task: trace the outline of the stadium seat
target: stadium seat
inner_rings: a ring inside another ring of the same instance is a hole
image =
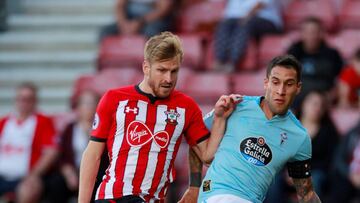
[[[177,89],[195,99],[200,105],[207,104],[214,105],[218,99],[221,95],[230,93],[230,83],[229,76],[226,74],[217,73],[209,72],[197,72],[193,71],[188,68],[182,68],[178,78]]]
[[[360,28],[360,0],[345,0],[340,11],[339,20],[340,26],[343,28]]]
[[[326,29],[330,31],[334,30],[336,27],[336,13],[332,1],[328,0],[295,0],[291,1],[285,10],[284,16],[285,20],[285,26],[287,30],[291,29],[295,29],[299,28],[300,22],[307,17],[311,17],[310,16],[319,18],[323,22]]]
[[[357,49],[360,48],[360,30],[343,30],[338,34],[334,36],[329,37],[327,41],[331,46],[335,47],[339,51],[343,58],[344,59],[349,60]]]
[[[258,50],[255,41],[251,41],[248,45],[247,50],[246,48],[245,54],[243,58],[236,67],[236,71],[247,70],[253,70],[257,69],[258,65],[257,62]],[[209,70],[213,69],[212,68],[212,65],[215,59],[214,52],[214,47],[213,42],[211,39],[206,49],[205,56],[205,68]]]
[[[109,89],[135,84],[137,84],[142,81],[143,75],[139,66],[135,68],[108,68],[99,72],[95,75],[84,75],[80,77],[76,80],[74,85],[72,98],[71,99],[74,108],[74,102],[80,93],[85,90],[91,90],[96,92],[101,95]]]
[[[181,40],[183,48],[184,53],[184,57],[182,65],[193,69],[199,69],[203,67],[203,64],[202,64],[204,56],[203,55],[204,51],[203,50],[203,44],[201,35],[195,34],[180,34],[179,36]]]
[[[297,32],[292,32],[282,35],[270,35],[264,36],[260,43],[259,50],[259,65],[262,66],[266,65],[273,57],[281,55],[286,53],[287,49],[298,39],[299,39],[299,33]]]
[[[98,74],[95,77],[93,83],[93,89],[97,92],[101,94],[105,93],[107,90],[124,86],[133,85],[140,83],[143,78],[142,70],[140,66],[135,68],[127,67],[129,68],[123,68],[119,69],[115,68],[109,68],[102,71]]]
[[[203,1],[189,6],[179,13],[178,26],[179,24],[178,31],[184,33],[188,33],[201,32],[210,34],[213,33],[214,28],[217,23],[221,20],[225,6],[225,0],[212,0],[210,1]]]
[[[232,92],[237,94],[253,96],[258,95],[263,95],[264,93],[264,80],[266,72],[266,68],[265,68],[253,73],[240,73],[232,76],[233,89]]]
[[[100,70],[111,67],[111,68],[116,67],[127,67],[132,66],[137,67],[141,67],[144,58],[143,53],[146,40],[143,36],[135,35],[130,36],[111,36],[106,38],[101,42],[99,50],[98,60],[97,62],[98,70]]]
[[[344,135],[356,125],[360,118],[360,110],[355,108],[354,109],[350,109],[334,108],[331,112],[331,116],[338,130],[341,135]]]

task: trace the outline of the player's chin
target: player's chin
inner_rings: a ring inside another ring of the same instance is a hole
[[[173,89],[167,88],[165,90],[161,90],[157,92],[156,96],[159,98],[165,98],[169,97],[169,96],[171,93]]]

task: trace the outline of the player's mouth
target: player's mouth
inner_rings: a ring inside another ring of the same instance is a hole
[[[163,84],[159,86],[162,88],[168,89],[172,88],[172,85],[171,84]]]
[[[281,105],[285,103],[285,100],[283,99],[274,99],[276,104],[280,104]]]

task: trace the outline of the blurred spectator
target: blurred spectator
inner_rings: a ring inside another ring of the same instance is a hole
[[[63,203],[68,202],[71,197],[77,197],[79,180],[79,171],[82,154],[88,143],[90,133],[95,112],[99,97],[95,92],[87,90],[81,93],[75,103],[75,110],[77,117],[77,121],[68,124],[61,136],[61,149],[62,151],[60,159],[60,173],[54,175],[51,180],[51,188],[47,190],[50,203]],[[103,166],[109,165],[102,163],[100,169],[99,168],[98,183],[94,186],[97,187],[101,181],[102,176],[105,170]],[[107,160],[103,160],[103,162]]]
[[[303,21],[301,28],[301,39],[289,48],[288,53],[293,55],[303,64],[302,77],[302,89],[300,94],[294,104],[294,108],[297,109],[302,100],[307,93],[313,90],[326,91],[329,99],[334,99],[335,95],[335,80],[341,70],[343,63],[338,51],[328,46],[325,41],[325,35],[323,26],[320,20],[316,18],[310,17]]]
[[[329,105],[324,94],[316,91],[312,91],[305,96],[304,100],[301,105],[298,117],[301,122],[308,132],[311,137],[312,141],[312,177],[315,190],[319,196],[321,198],[324,193],[325,183],[329,182],[328,181],[329,175],[329,170],[333,160],[332,159],[340,137],[334,124],[330,116]]]
[[[0,32],[6,31],[7,27],[7,5],[6,0],[0,0]]]
[[[351,64],[344,68],[340,74],[339,79],[339,106],[342,107],[349,107],[356,106],[360,105],[358,104],[360,95],[360,49],[358,49],[354,55]]]
[[[306,95],[301,105],[298,117],[310,136],[312,141],[312,162],[311,162],[313,186],[320,199],[323,199],[327,184],[329,182],[330,174],[329,176],[333,156],[340,137],[333,122],[330,117],[329,110],[326,98],[324,94],[316,91],[312,91]],[[284,177],[277,177],[276,182],[269,191],[268,200],[272,203],[286,202],[289,197],[285,195],[286,191],[291,191],[289,188],[289,182],[284,174],[280,174]]]
[[[355,198],[360,198],[360,119],[357,125],[349,132],[341,143],[336,154],[334,162],[335,170],[335,174],[331,177],[333,177],[333,181],[331,185],[331,195],[328,201],[332,203],[347,202],[353,202],[354,198]],[[360,200],[357,199],[356,203]]]
[[[280,0],[249,0],[245,1],[233,0],[228,0],[224,13],[224,19],[219,24],[216,31],[214,47],[216,60],[213,65],[215,70],[221,70],[229,72],[234,70],[236,65],[243,56],[249,40],[253,35],[258,41],[264,34],[273,33],[277,33],[282,31],[283,24],[281,16],[281,5]]]
[[[163,31],[167,31],[171,29],[172,21],[173,0],[116,0],[116,22],[106,26],[100,31],[100,41],[106,37],[106,36],[113,35],[125,34],[129,35],[140,34],[150,37]]]
[[[0,120],[0,196],[7,193],[12,192],[16,194],[16,202],[23,203],[39,202],[43,191],[46,187],[47,173],[55,161],[58,153],[55,138],[55,130],[52,121],[49,117],[43,115],[36,112],[37,96],[37,89],[32,83],[23,83],[17,88],[16,93],[15,104],[16,108],[14,112]]]

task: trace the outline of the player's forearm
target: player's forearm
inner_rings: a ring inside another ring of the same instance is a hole
[[[300,203],[321,203],[320,199],[319,198],[315,192],[313,188],[311,177],[307,177],[309,178],[297,179],[293,179],[294,185],[296,189],[297,193],[297,196]]]
[[[189,183],[190,187],[200,187],[201,183],[202,175],[202,169],[203,165],[201,160],[193,150],[193,149],[190,148],[189,151],[189,172],[190,174],[189,179]]]
[[[313,193],[311,193],[306,196],[302,198],[299,198],[299,202],[302,203],[321,203],[321,201],[317,194],[313,191],[311,192]]]
[[[213,123],[211,131],[211,135],[207,143],[207,145],[206,149],[203,153],[203,154],[202,158],[205,163],[210,164],[212,161],[216,152],[223,137],[225,132],[226,124],[226,120],[227,119],[223,118],[214,117]]]
[[[100,162],[100,158],[99,157],[93,158],[95,157],[86,150],[85,151],[82,158],[80,169],[79,193],[79,198],[78,202],[81,203],[88,203],[90,202],[94,186],[96,177],[98,170]]]

